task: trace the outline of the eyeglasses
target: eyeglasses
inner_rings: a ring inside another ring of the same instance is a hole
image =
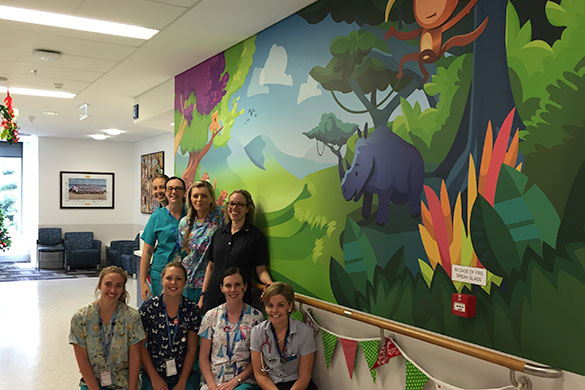
[[[175,191],[178,192],[184,192],[185,189],[182,187],[166,187],[166,191],[171,192]]]
[[[234,207],[240,209],[246,206],[248,204],[244,203],[240,203],[232,202],[231,201],[227,203],[228,207]]]

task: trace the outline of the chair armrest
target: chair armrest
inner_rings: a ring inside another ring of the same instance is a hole
[[[96,240],[94,239],[92,244],[92,248],[95,249],[101,249],[101,240]]]

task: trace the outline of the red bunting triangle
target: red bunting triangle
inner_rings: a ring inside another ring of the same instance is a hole
[[[357,341],[349,340],[341,338],[340,339],[343,350],[347,366],[350,378],[352,380],[354,370],[356,351],[357,345]]]
[[[372,367],[372,369],[379,367],[388,363],[393,357],[401,355],[400,351],[398,349],[393,342],[393,341],[386,337],[384,345],[379,352],[377,360]]]

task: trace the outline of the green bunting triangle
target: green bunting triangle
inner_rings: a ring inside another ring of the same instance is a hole
[[[372,367],[377,360],[378,356],[378,340],[367,340],[365,341],[361,341],[360,344],[364,353],[364,355],[368,364],[373,381],[375,384],[376,376],[376,369],[372,369]]]
[[[337,337],[333,335],[322,329],[321,330],[322,338],[324,350],[324,354],[327,368],[329,367],[337,342]]]
[[[424,385],[426,384],[429,378],[408,360],[406,360],[406,383],[405,390],[422,390]]]
[[[300,311],[295,311],[291,313],[290,317],[299,321],[303,322],[303,313]]]

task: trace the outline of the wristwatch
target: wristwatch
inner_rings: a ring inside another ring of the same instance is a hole
[[[235,376],[235,378],[238,383],[238,385],[242,384],[242,380],[239,376]]]

